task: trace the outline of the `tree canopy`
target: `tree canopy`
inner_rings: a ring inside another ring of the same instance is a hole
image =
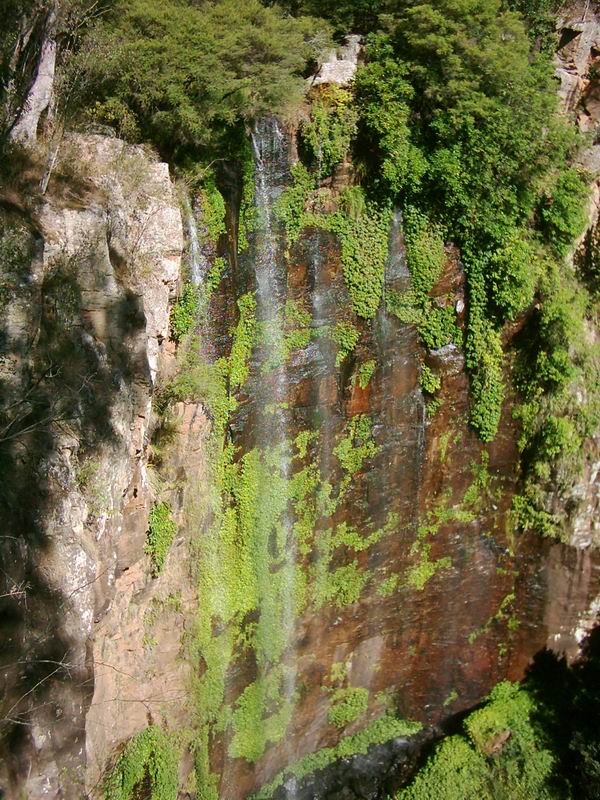
[[[207,147],[238,122],[265,112],[282,112],[301,97],[303,72],[307,63],[328,41],[326,27],[308,19],[296,19],[275,8],[266,8],[257,0],[189,3],[184,0],[117,0],[110,11],[91,30],[72,68],[88,72],[87,85],[93,87],[91,113],[96,120],[114,125],[120,134],[130,138],[150,139],[166,154],[172,156],[183,149]]]

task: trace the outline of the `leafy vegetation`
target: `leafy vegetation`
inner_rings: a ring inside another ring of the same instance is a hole
[[[353,378],[353,383],[357,383],[361,390],[365,390],[369,384],[377,367],[377,363],[374,359],[370,359],[360,364]]]
[[[202,220],[207,229],[209,238],[211,242],[216,243],[221,235],[226,232],[225,220],[226,208],[223,196],[217,186],[214,174],[211,171],[202,181],[200,192],[202,209]]]
[[[283,737],[291,719],[294,703],[293,696],[285,696],[285,682],[291,680],[284,667],[279,667],[268,674],[266,678],[260,679],[249,685],[238,700],[232,718],[234,733],[229,749],[229,754],[233,757],[243,757],[252,762],[257,760],[263,753],[269,743],[278,741]],[[264,717],[266,707],[271,710],[269,717]]]
[[[383,15],[396,9],[397,3],[392,0],[277,0],[277,4],[295,14],[306,14],[324,18],[331,21],[339,33],[346,34],[350,31],[367,32],[374,29]]]
[[[347,155],[352,141],[356,133],[358,114],[353,102],[353,97],[350,91],[331,85],[320,91],[311,105],[311,119],[300,128],[300,139],[305,149],[309,152],[311,160],[315,162],[318,177],[329,175],[337,165],[343,161]]]
[[[331,336],[338,347],[338,352],[336,356],[336,364],[338,367],[354,349],[360,337],[360,333],[351,322],[344,321],[339,321],[331,332]]]
[[[276,8],[266,8],[257,0],[250,0],[241,5],[230,0],[190,3],[173,0],[157,3],[152,0],[117,1],[90,29],[81,50],[82,57],[72,65],[72,70],[87,70],[90,90],[84,104],[93,120],[111,125],[125,138],[150,140],[171,157],[202,148],[208,156],[223,145],[239,122],[269,111],[280,111],[300,98],[302,89],[301,73],[306,63],[326,42],[326,35],[313,21],[285,16]]]
[[[339,728],[343,728],[356,720],[366,712],[369,700],[369,690],[361,687],[346,687],[334,690],[331,697],[331,705],[328,712],[328,718],[329,722]]]
[[[535,703],[527,690],[514,684],[500,683],[492,692],[485,706],[468,717],[464,724],[465,735],[457,735],[444,740],[410,786],[397,795],[397,800],[419,800],[435,796],[445,800],[469,798],[495,798],[502,796],[517,798],[546,798],[557,797],[552,791],[552,773],[555,762],[554,756],[537,733],[534,721]]]
[[[178,789],[178,753],[173,741],[173,737],[157,726],[150,726],[132,738],[127,744],[122,754],[106,779],[104,787],[104,800],[134,800],[145,785],[149,787],[153,800],[176,800]]]
[[[581,331],[589,309],[583,290],[560,265],[585,227],[588,176],[568,164],[573,162],[579,142],[574,130],[559,116],[548,47],[554,2],[514,3],[443,0],[438,3],[403,3],[389,15],[382,31],[369,36],[366,65],[359,69],[355,84],[360,113],[356,155],[364,160],[368,191],[380,201],[388,196],[403,207],[407,257],[414,287],[408,293],[386,293],[387,308],[405,322],[417,325],[428,349],[462,341],[450,304],[428,298],[444,259],[443,241],[458,243],[467,275],[468,313],[465,343],[467,364],[471,375],[471,423],[484,441],[491,441],[497,433],[505,398],[508,370],[503,333],[504,324],[527,311],[532,321],[520,355],[526,364],[516,377],[519,388],[529,399],[519,418],[541,422],[546,414],[570,419],[569,425],[581,436],[582,416],[568,400],[592,365],[581,343]],[[569,460],[573,474],[576,459],[562,448],[542,448],[542,433],[535,425],[523,444],[525,489],[518,503],[520,518],[536,528],[547,518],[539,473],[567,476]],[[588,395],[586,416],[594,415],[595,400]],[[535,301],[540,311],[531,313]]]
[[[593,723],[598,706],[599,646],[600,638],[596,629],[585,645],[583,659],[571,667],[548,651],[538,655],[524,683],[520,685],[504,682],[497,685],[483,705],[464,719],[461,731],[438,744],[426,763],[407,787],[396,794],[396,800],[428,800],[433,797],[448,800],[513,798],[517,800],[569,800],[595,798],[600,787],[600,743],[597,728]]]
[[[154,505],[150,512],[149,519],[149,526],[145,548],[145,552],[149,555],[152,561],[154,576],[159,575],[165,564],[170,547],[177,532],[177,525],[171,515],[171,508],[168,503],[162,502]]]
[[[171,333],[173,340],[179,343],[187,335],[191,332],[197,320],[197,315],[199,307],[199,294],[197,289],[193,284],[189,283],[184,286],[183,293],[179,299],[174,305],[171,312]]]
[[[338,346],[337,366],[352,353],[382,304],[392,209],[401,206],[411,289],[385,292],[387,310],[416,328],[429,351],[464,343],[472,388],[471,423],[485,442],[495,438],[502,412],[509,365],[504,342],[505,324],[528,315],[513,374],[523,401],[515,412],[522,425],[523,489],[513,509],[521,525],[554,535],[557,524],[544,509],[544,489],[573,464],[597,420],[591,407],[573,402],[573,388],[594,385],[582,330],[590,299],[563,263],[585,224],[588,176],[570,166],[579,142],[558,115],[547,45],[551,0],[509,3],[512,12],[495,0],[437,0],[433,2],[260,2],[116,0],[89,30],[81,54],[67,66],[85,75],[80,121],[107,124],[129,140],[149,140],[185,171],[202,162],[195,185],[212,245],[225,233],[225,204],[209,162],[233,158],[242,181],[237,249],[244,251],[261,221],[256,218],[254,158],[242,128],[260,114],[283,112],[301,98],[304,68],[327,41],[327,26],[300,16],[307,13],[331,20],[337,30],[371,31],[354,90],[331,88],[313,91],[310,117],[300,125],[301,162],[292,167],[293,181],[275,207],[292,246],[304,228],[314,226],[338,236],[351,316],[326,332]],[[222,736],[228,756],[254,762],[286,734],[298,697],[283,659],[290,642],[290,617],[312,606],[342,608],[357,603],[374,575],[366,552],[397,527],[397,519],[362,531],[334,519],[351,486],[379,451],[368,416],[355,415],[331,449],[340,479],[335,486],[320,472],[318,431],[302,430],[295,442],[236,449],[231,431],[239,421],[232,417],[248,380],[255,350],[273,337],[267,323],[256,319],[256,299],[251,292],[239,297],[229,353],[209,363],[200,356],[193,333],[203,294],[188,284],[171,315],[172,336],[180,345],[180,373],[163,391],[161,402],[202,401],[214,426],[210,446],[211,488],[197,554],[199,608],[188,646],[193,663],[202,665],[195,679],[196,726],[193,743],[199,798],[213,800],[219,795],[209,753],[214,736]],[[545,797],[553,759],[532,735],[533,706],[526,690],[500,685],[487,706],[469,717],[462,735],[445,740],[423,773],[400,797]],[[420,526],[405,575],[388,575],[376,589],[383,598],[401,590],[422,591],[438,571],[452,567],[450,556],[432,556],[438,527],[451,520],[471,521],[493,489],[483,460],[461,504],[451,507],[445,497]],[[152,727],[130,741],[107,783],[107,800],[130,800],[147,789],[159,800],[169,800],[176,791],[175,757],[162,730]],[[391,737],[415,733],[419,726],[387,715],[331,748],[312,754],[285,772],[298,777]],[[281,351],[262,364],[263,374],[281,366],[312,340],[311,316],[304,306],[289,301],[277,322]],[[464,342],[451,297],[431,297],[452,251],[447,242],[458,244],[467,275],[468,315]],[[157,575],[162,570],[177,528],[167,503],[152,508],[146,549]],[[367,689],[339,685],[332,690],[328,720],[340,729],[362,717],[369,705]],[[227,700],[230,669],[250,649],[257,674],[238,696]],[[352,152],[356,184],[340,193],[322,184]],[[365,390],[377,366],[373,359],[354,367],[353,381]],[[440,378],[423,363],[420,386],[432,398],[440,389]],[[202,291],[211,292],[220,279],[226,262],[217,259]],[[473,637],[497,620],[509,623],[510,594],[497,612]],[[30,258],[18,241],[7,242],[13,258]],[[264,798],[285,780],[285,774],[258,795]]]
[[[343,737],[336,747],[322,749],[305,757],[278,775],[271,783],[264,787],[254,796],[254,800],[270,800],[277,788],[283,784],[286,779],[291,776],[301,779],[307,775],[325,767],[338,759],[360,754],[366,754],[371,745],[384,743],[395,737],[402,737],[414,735],[420,731],[422,727],[419,723],[401,719],[392,714],[387,714],[370,723],[358,733]]]

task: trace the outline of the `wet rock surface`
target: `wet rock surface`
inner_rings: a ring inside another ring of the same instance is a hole
[[[230,175],[226,271],[202,332],[204,355],[211,362],[229,354],[239,297],[256,291],[258,323],[273,323],[272,338],[253,350],[248,381],[240,388],[229,428],[239,461],[255,448],[291,447],[301,432],[316,433],[315,449],[295,462],[290,475],[313,461],[333,488],[345,478],[335,451],[356,419],[368,417],[374,448],[356,471],[332,514],[317,519],[312,553],[293,554],[312,578],[320,541],[344,524],[364,536],[393,523],[386,534],[356,553],[344,544],[332,553],[331,570],[352,563],[367,577],[355,602],[310,605],[289,625],[282,663],[294,672],[294,709],[288,729],[255,763],[229,755],[229,732],[220,729],[210,742],[211,767],[221,778],[221,798],[246,798],[295,762],[358,732],[388,711],[424,723],[424,732],[410,739],[397,738],[299,780],[287,774],[275,798],[377,800],[407,781],[423,747],[445,722],[478,703],[500,679],[521,679],[536,652],[546,645],[572,658],[600,612],[600,562],[597,555],[598,471],[595,458],[574,490],[577,501],[570,546],[515,532],[509,509],[519,486],[517,428],[509,399],[496,441],[484,447],[468,426],[469,388],[462,349],[455,344],[427,353],[414,326],[402,322],[386,309],[386,295],[410,288],[400,214],[392,218],[382,301],[372,322],[353,317],[337,235],[317,227],[306,228],[290,248],[273,208],[290,181],[296,150],[293,134],[272,120],[254,128],[259,223],[246,253],[237,254],[239,176]],[[7,667],[2,676],[8,722],[0,775],[0,785],[10,799],[24,787],[31,797],[80,797],[84,789],[93,795],[126,740],[150,724],[185,732],[194,724],[193,690],[206,665],[184,657],[197,614],[198,541],[205,535],[212,417],[204,403],[178,402],[173,409],[176,432],[163,457],[163,480],[180,528],[162,576],[153,580],[144,548],[156,474],[148,466],[153,428],[152,395],[174,367],[174,347],[168,340],[169,309],[179,281],[184,232],[167,166],[116,140],[80,135],[65,141],[63,162],[81,165],[75,175],[59,168],[38,208],[26,212],[12,201],[10,219],[26,229],[30,250],[21,274],[9,277],[15,292],[4,321],[0,376],[9,402],[28,393],[41,373],[44,396],[34,430],[0,442],[15,476],[3,499],[1,636]],[[597,88],[590,70],[598,54],[596,13],[583,3],[565,22],[559,66],[565,105],[588,130],[597,117]],[[332,671],[342,663],[349,684],[369,690],[367,711],[340,731],[330,720]],[[454,308],[459,328],[467,314],[464,273],[457,253],[448,248],[445,270],[432,294],[437,304]],[[229,712],[262,669],[251,649],[240,644],[226,683]],[[281,344],[290,300],[308,320],[309,336],[272,369],[267,366]],[[359,47],[355,40],[324,64],[317,82],[346,84],[356,69]],[[432,414],[418,380],[424,364],[441,378],[440,408]],[[354,350],[341,360],[330,331],[352,320],[359,334]],[[352,182],[352,166],[345,163],[326,188],[337,194]],[[372,361],[375,367],[365,384],[356,379],[360,366]],[[193,769],[189,754],[181,771],[184,785]],[[190,206],[187,235],[193,248],[193,210]],[[272,565],[273,583],[287,561]],[[248,631],[256,627],[257,613],[245,620]],[[200,283],[209,264],[191,276]],[[56,364],[72,366],[63,377]]]
[[[361,333],[355,352],[336,364],[336,350],[319,337],[291,355],[282,381],[281,372],[264,375],[253,362],[247,397],[234,419],[237,445],[250,450],[257,419],[252,400],[259,388],[284,406],[289,441],[307,428],[319,431],[319,465],[335,487],[343,477],[333,452],[352,419],[364,414],[370,418],[377,451],[360,469],[331,520],[319,522],[318,537],[333,525],[349,524],[364,533],[385,524],[390,514],[396,515],[393,533],[355,556],[360,568],[371,575],[357,602],[341,607],[311,608],[295,622],[294,640],[283,661],[295,667],[301,692],[283,741],[273,744],[256,764],[227,757],[220,742],[213,763],[222,776],[222,797],[249,796],[296,760],[339,742],[340,733],[327,717],[331,697],[326,685],[335,664],[347,664],[349,685],[369,688],[370,703],[366,714],[343,731],[350,736],[391,707],[404,717],[433,727],[477,704],[500,679],[521,679],[534,654],[547,645],[574,655],[583,620],[588,619],[599,588],[598,556],[513,530],[510,508],[519,484],[517,439],[518,430],[512,415],[512,399],[505,407],[497,440],[485,447],[468,427],[469,389],[461,348],[454,345],[426,354],[414,327],[392,317],[382,305],[372,325],[357,322]],[[278,290],[310,312],[312,329],[330,329],[347,317],[351,305],[344,281],[338,241],[329,232],[307,228],[287,255],[284,248],[274,250],[278,271]],[[385,796],[388,773],[400,784],[410,775],[413,750],[402,742],[370,749],[368,755],[343,760],[300,782],[288,774],[275,796],[309,798],[373,798]],[[464,272],[456,253],[449,249],[445,271],[432,293],[436,302],[454,307],[459,327],[465,311]],[[384,293],[410,286],[399,215],[392,224]],[[430,416],[418,381],[422,362],[434,369],[441,379],[440,408]],[[233,673],[228,698],[233,703],[256,673],[240,664]],[[362,389],[351,378],[358,366],[371,358],[377,363],[370,382]],[[348,564],[349,554],[340,548],[333,557],[332,568]],[[246,273],[236,292],[241,294],[254,284],[251,274]],[[382,583],[397,575],[393,591],[380,592]],[[285,185],[289,178],[281,167],[276,180]],[[421,584],[416,569],[428,571]]]
[[[433,735],[433,730],[427,730],[422,733],[409,739],[397,738],[382,745],[374,745],[369,748],[368,753],[342,759],[302,780],[291,777],[273,794],[274,800],[322,800],[382,800],[399,787],[405,784],[414,772],[424,747]]]

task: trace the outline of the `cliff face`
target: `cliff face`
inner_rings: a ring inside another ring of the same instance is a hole
[[[335,747],[341,738],[331,710],[341,689],[368,689],[368,705],[342,728],[349,738],[394,707],[402,717],[433,726],[479,702],[500,679],[521,679],[534,654],[546,646],[573,657],[596,608],[600,588],[597,555],[581,531],[595,531],[596,475],[592,456],[586,478],[573,490],[573,543],[561,545],[515,531],[510,504],[519,487],[518,427],[512,416],[513,399],[506,404],[498,437],[485,447],[468,426],[469,388],[462,351],[453,344],[427,354],[413,325],[402,323],[385,309],[386,296],[410,287],[400,214],[390,222],[383,300],[372,322],[366,323],[353,315],[337,239],[320,228],[306,228],[288,251],[282,228],[262,214],[250,246],[234,273],[227,273],[224,290],[242,297],[249,290],[257,292],[257,319],[271,320],[291,306],[306,312],[307,341],[294,348],[285,364],[274,368],[268,350],[257,352],[230,426],[240,459],[279,446],[291,449],[308,430],[308,448],[281,471],[300,483],[312,465],[319,465],[321,485],[316,490],[315,529],[306,551],[296,538],[298,527],[286,532],[287,551],[307,576],[308,598],[286,633],[285,665],[294,672],[294,709],[285,735],[254,763],[232,756],[231,739],[215,735],[212,766],[222,776],[221,797],[249,796],[281,771],[275,796],[322,796],[375,797],[387,771],[402,770],[410,748],[401,736],[394,745],[344,762],[303,785],[286,768],[309,754]],[[291,181],[289,170],[295,150],[294,136],[273,122],[256,132],[257,195],[267,182],[268,196],[277,198]],[[438,306],[455,309],[459,327],[465,315],[464,275],[457,252],[448,249],[445,271],[431,293]],[[224,702],[236,706],[249,682],[259,680],[264,666],[235,650]],[[345,322],[357,327],[357,344],[344,359],[328,336]],[[432,412],[418,380],[425,364],[442,382],[438,408]],[[277,506],[277,488],[263,488],[253,499],[260,527],[260,509]],[[319,507],[318,495],[331,483],[328,508]],[[345,166],[334,180],[334,192],[343,190]],[[372,375],[362,384],[359,377],[364,364],[372,365]],[[304,513],[291,488],[290,501],[296,515]],[[266,727],[282,698],[261,721]],[[358,459],[349,467],[345,447]],[[268,285],[271,305],[260,301]],[[359,434],[353,426],[370,421]],[[302,579],[294,577],[292,592]]]
[[[454,344],[428,353],[412,325],[391,312],[391,298],[410,288],[401,213],[368,222],[358,259],[365,281],[375,253],[383,252],[384,287],[369,318],[357,313],[344,256],[355,234],[332,223],[354,167],[347,161],[318,186],[295,240],[281,218],[281,200],[292,185],[298,149],[297,131],[266,117],[252,129],[252,201],[241,199],[240,175],[224,172],[228,228],[217,246],[209,242],[202,198],[188,218],[187,243],[169,169],[143,150],[98,135],[65,138],[45,195],[37,190],[44,171],[32,149],[14,184],[1,187],[2,387],[0,450],[6,479],[2,491],[0,634],[4,659],[0,785],[8,797],[95,797],[127,740],[152,725],[166,728],[180,755],[180,796],[238,800],[279,779],[262,796],[377,797],[385,771],[402,771],[409,736],[422,723],[426,739],[446,719],[477,704],[500,679],[520,679],[533,655],[546,645],[572,657],[598,615],[598,441],[589,442],[584,476],[552,503],[567,510],[572,539],[565,545],[515,531],[510,508],[519,486],[518,426],[507,402],[496,441],[484,446],[468,426],[469,388],[462,349]],[[567,110],[588,130],[597,123],[595,64],[599,22],[586,3],[563,24],[559,71]],[[177,361],[168,321],[182,275],[181,257],[186,244],[200,305],[198,335],[183,341]],[[431,298],[462,330],[465,317],[465,278],[459,255],[451,246]],[[179,528],[158,578],[146,551],[149,512],[157,500],[168,500]],[[312,83],[347,82],[356,64],[355,40]],[[582,264],[598,236],[594,209],[579,255]],[[429,370],[442,385],[434,409],[422,384]],[[329,771],[303,785],[302,775],[325,765]],[[517,323],[506,331],[507,340],[520,332]],[[593,168],[597,145],[586,156]]]
[[[33,163],[23,175],[24,185],[3,188],[2,460],[4,466],[2,560],[2,649],[6,666],[4,673],[2,784],[12,797],[22,789],[33,797],[79,796],[83,765],[92,736],[86,736],[86,719],[100,664],[109,636],[95,637],[100,621],[110,616],[115,598],[123,594],[121,580],[142,561],[151,493],[146,466],[151,424],[151,397],[168,338],[169,302],[178,285],[183,229],[167,167],[119,141],[93,136],[74,136],[64,141],[57,170],[45,197],[36,196],[34,181],[40,176]]]

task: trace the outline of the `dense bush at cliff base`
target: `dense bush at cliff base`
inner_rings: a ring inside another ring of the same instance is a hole
[[[518,800],[592,800],[600,796],[600,738],[597,726],[599,707],[598,689],[600,674],[600,630],[596,629],[585,645],[583,659],[572,668],[547,650],[538,655],[523,685],[503,683],[496,686],[484,704],[466,717],[459,732],[441,741],[409,785],[395,795],[395,800],[496,800],[503,798]]]

